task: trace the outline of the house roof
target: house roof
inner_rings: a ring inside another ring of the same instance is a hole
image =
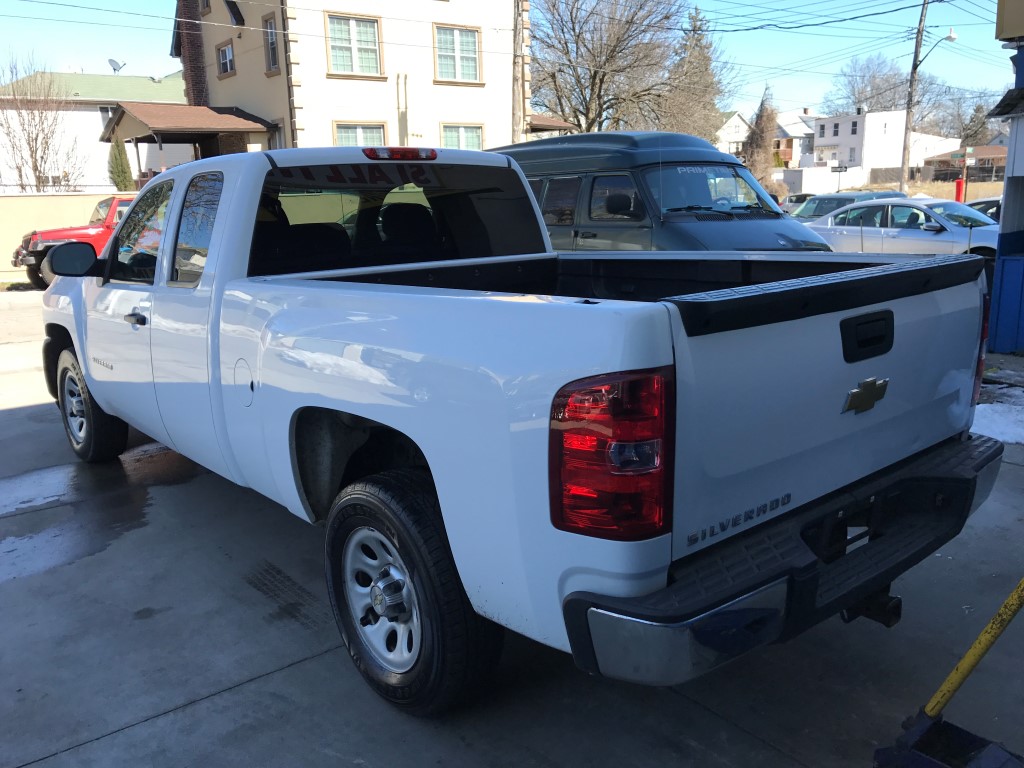
[[[1007,157],[1008,151],[1008,146],[990,145],[978,145],[973,148],[973,152],[966,156],[977,158],[1003,158]],[[949,161],[953,160],[952,155],[955,153],[966,153],[962,147],[955,150],[926,158],[925,162]]]
[[[229,133],[249,133],[275,130],[276,126],[272,123],[235,107],[213,107],[178,104],[163,104],[132,102],[119,102],[117,111],[108,122],[101,136],[101,141],[110,142],[127,117],[135,120],[135,136],[121,134],[120,139],[134,138],[143,142],[155,142],[155,135],[160,135],[162,141],[173,143],[192,143],[198,135]]]
[[[578,130],[577,126],[573,124],[559,119],[544,115],[536,114],[530,114],[527,119],[530,132],[539,131],[562,130]]]
[[[103,102],[142,101],[183,104],[186,100],[182,75],[180,71],[161,78],[153,78],[141,76],[47,72],[35,72],[15,82],[25,83],[29,96],[33,90],[33,83],[49,78],[57,93],[66,94],[68,101],[99,101]],[[0,95],[9,94],[12,85],[0,88]]]

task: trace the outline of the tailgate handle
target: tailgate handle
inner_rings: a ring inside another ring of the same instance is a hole
[[[894,342],[894,318],[892,310],[884,310],[844,319],[840,323],[840,327],[844,360],[849,364],[885,354],[891,350]]]

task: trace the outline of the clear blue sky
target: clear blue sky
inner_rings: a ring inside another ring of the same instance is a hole
[[[881,52],[908,69],[922,0],[705,0],[697,3],[714,26],[725,58],[733,64],[743,85],[733,107],[748,115],[756,109],[766,82],[771,84],[777,109],[818,108],[835,74],[852,56]],[[107,59],[126,62],[124,74],[162,76],[181,68],[179,62],[169,56],[174,0],[89,0],[85,2],[60,2],[56,0],[0,0],[0,27],[9,50],[18,56],[33,54],[37,63],[55,71],[111,72]],[[1013,80],[1008,54],[994,38],[996,0],[930,0],[925,50],[954,26],[959,40],[939,43],[922,68],[953,86],[971,92],[991,90],[1002,92]],[[771,24],[784,26],[811,25],[787,31],[770,28],[753,31],[732,31]],[[842,19],[866,14],[880,14],[848,21]]]

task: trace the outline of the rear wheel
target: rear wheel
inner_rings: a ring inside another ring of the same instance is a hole
[[[476,690],[501,656],[502,629],[474,612],[464,591],[447,542],[433,485],[427,472],[412,470],[391,470],[345,487],[334,502],[327,527],[326,562],[328,591],[341,636],[358,670],[376,693],[403,710],[418,715],[435,715],[461,702]]]
[[[125,422],[106,413],[93,400],[74,352],[68,348],[59,355],[57,367],[58,401],[66,434],[73,450],[80,459],[89,462],[99,462],[112,460],[124,452],[127,446],[129,428]]]

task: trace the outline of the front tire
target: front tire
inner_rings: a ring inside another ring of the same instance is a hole
[[[92,398],[76,356],[71,349],[65,349],[59,356],[57,366],[58,402],[66,434],[72,449],[79,458],[89,463],[109,461],[123,453],[127,446],[129,428],[125,422],[106,413]]]
[[[327,525],[326,562],[328,592],[342,638],[359,672],[376,692],[398,708],[416,715],[436,715],[458,704],[475,692],[501,656],[502,629],[475,613],[462,587],[442,524],[437,498],[429,474],[414,470],[390,470],[345,487],[334,502]]]
[[[48,284],[41,274],[39,268],[36,266],[26,266],[26,275],[30,283],[36,288],[40,290],[47,290]]]

